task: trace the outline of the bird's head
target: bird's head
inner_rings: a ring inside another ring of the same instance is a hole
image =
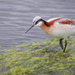
[[[33,25],[36,26],[41,26],[42,25],[42,21],[43,21],[41,17],[40,16],[36,16],[33,20]]]
[[[45,23],[47,22],[43,20],[42,17],[38,16],[37,16],[33,19],[33,23],[32,26],[24,33],[26,33],[32,28],[35,26],[39,26],[39,28],[42,24],[43,21],[46,26],[47,24]]]

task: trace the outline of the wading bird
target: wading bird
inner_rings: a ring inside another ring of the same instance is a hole
[[[63,50],[64,53],[67,45],[67,41],[66,38],[75,33],[75,20],[70,19],[66,18],[61,18],[63,17],[58,18],[60,17],[52,18],[46,21],[43,19],[41,18],[43,17],[37,16],[33,19],[33,25],[24,33],[26,33],[32,28],[35,26],[39,26],[45,33],[53,37],[61,39],[59,41],[60,46]],[[63,47],[63,40],[65,40],[65,44]]]

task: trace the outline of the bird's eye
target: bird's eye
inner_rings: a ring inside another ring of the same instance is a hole
[[[40,19],[38,20],[33,22],[34,26],[35,25],[40,21],[42,21],[42,19]]]
[[[37,21],[34,23],[37,24],[39,22]]]
[[[38,22],[39,21],[34,21],[33,23],[35,26]]]

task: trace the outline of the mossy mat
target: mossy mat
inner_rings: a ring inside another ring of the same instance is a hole
[[[68,40],[68,45],[65,53],[64,54],[59,45],[59,39],[47,39],[44,41],[40,43],[33,42],[28,44],[23,44],[19,45],[14,48],[2,50],[0,54],[0,73],[1,73],[0,75],[75,75],[75,38],[72,37],[66,40]]]

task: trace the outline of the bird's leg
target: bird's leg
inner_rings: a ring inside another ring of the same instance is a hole
[[[63,38],[61,38],[59,43],[61,48],[63,49],[63,41],[62,43]]]
[[[65,39],[65,47],[63,47],[63,38],[61,38],[59,43],[61,48],[63,49],[63,51],[64,53],[67,45],[67,41]]]
[[[63,50],[64,53],[67,45],[67,41],[65,39],[65,46]]]

